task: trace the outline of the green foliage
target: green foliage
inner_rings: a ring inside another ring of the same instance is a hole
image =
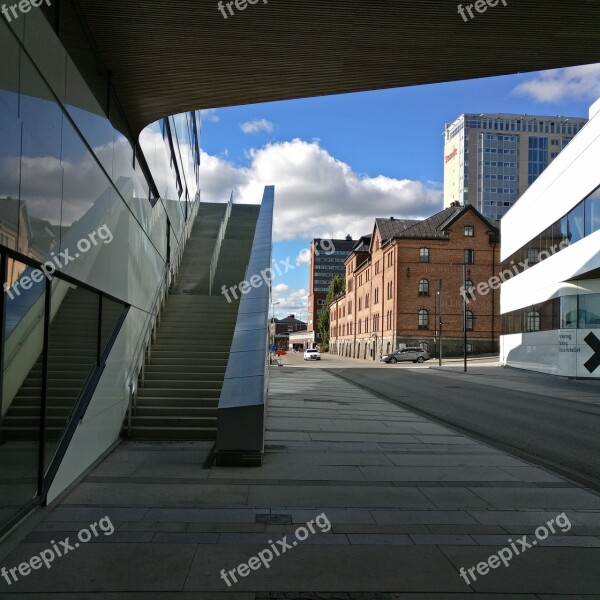
[[[318,326],[321,337],[322,345],[328,345],[329,341],[330,313],[330,306],[332,301],[345,292],[345,279],[339,276],[335,276],[329,285],[329,289],[326,298],[326,304],[323,308],[322,313],[319,317],[318,322]]]

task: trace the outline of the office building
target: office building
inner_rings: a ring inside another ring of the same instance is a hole
[[[307,331],[313,335],[312,343],[317,344],[321,342],[318,324],[318,320],[326,303],[326,298],[330,283],[336,275],[343,277],[345,272],[344,261],[351,251],[355,243],[349,235],[344,239],[315,239],[311,241],[310,248],[308,315]]]
[[[444,207],[448,206],[457,201],[466,206],[471,205],[489,219],[501,219],[525,191],[583,127],[588,120],[581,118],[501,114],[463,114],[455,121],[446,125],[444,133]]]
[[[527,191],[516,206],[502,221],[502,267],[507,277],[501,288],[501,308],[503,323],[503,334],[501,340],[501,360],[505,365],[569,377],[600,378],[600,172],[597,167],[600,150],[600,100],[590,108],[590,121],[569,145]]]
[[[376,219],[372,234],[361,238],[345,262],[346,289],[344,294],[332,302],[330,309],[330,352],[343,356],[372,360],[401,346],[420,346],[432,354],[437,355],[441,323],[443,356],[456,356],[464,352],[465,297],[468,301],[466,314],[467,350],[470,355],[497,352],[500,332],[499,303],[499,289],[479,298],[471,293],[482,281],[486,281],[498,271],[500,252],[499,228],[471,207],[452,206],[422,221],[391,218]],[[466,278],[462,265],[466,263]]]

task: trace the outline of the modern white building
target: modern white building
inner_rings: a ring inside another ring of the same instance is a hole
[[[503,334],[501,338],[501,362],[505,365],[569,377],[600,378],[600,171],[597,166],[600,159],[600,99],[590,109],[590,121],[548,167],[502,220],[502,266],[504,270],[501,292],[501,310],[503,321]],[[516,274],[509,278],[509,271]]]

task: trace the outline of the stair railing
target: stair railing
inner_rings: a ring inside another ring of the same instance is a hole
[[[156,337],[156,328],[159,323],[164,301],[171,290],[183,256],[183,249],[184,243],[180,243],[173,255],[175,264],[166,261],[159,284],[143,327],[128,376],[129,398],[127,413],[127,435],[131,437],[131,426],[132,416],[136,413],[137,405],[138,385],[143,386],[145,381],[145,372],[146,362],[151,360],[151,349]],[[186,228],[185,242],[189,237],[200,203],[198,197],[191,212],[190,226]]]
[[[229,202],[228,202],[217,236],[209,270],[209,295],[212,296],[212,290],[221,248],[225,236],[228,223],[231,213],[233,201],[233,191],[232,191]]]

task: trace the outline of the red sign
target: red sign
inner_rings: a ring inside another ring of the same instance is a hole
[[[457,157],[457,149],[455,148],[451,153],[445,156],[445,161],[446,163],[453,159],[456,155]]]

